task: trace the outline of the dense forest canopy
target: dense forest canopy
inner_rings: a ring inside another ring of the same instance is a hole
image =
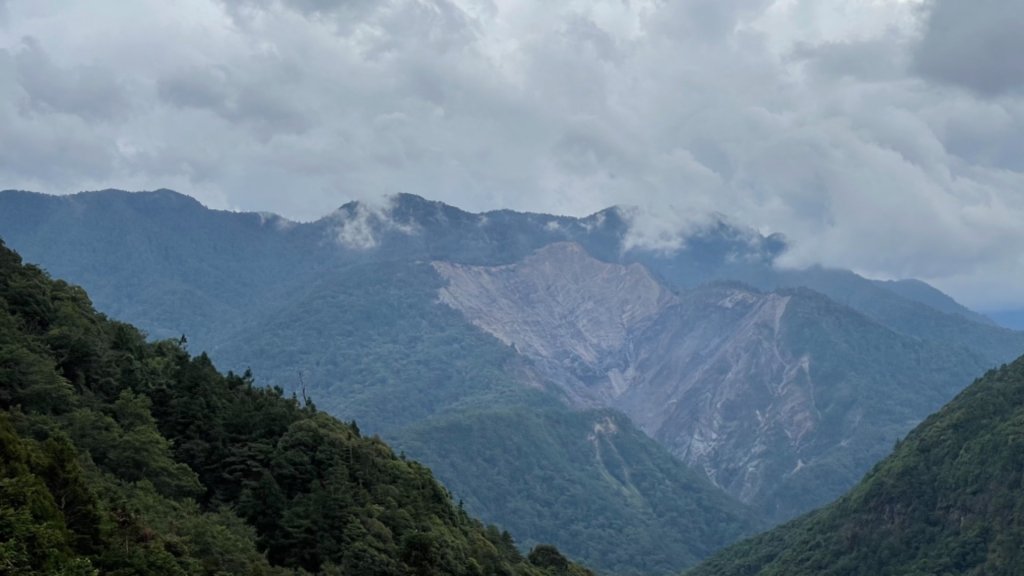
[[[148,342],[138,330],[95,313],[85,292],[29,265],[0,243],[0,574],[288,574],[301,573],[383,575],[433,574],[588,575],[551,546],[539,545],[526,557],[518,551],[509,534],[473,520],[423,466],[396,455],[379,438],[363,436],[355,422],[345,423],[319,412],[310,400],[287,397],[280,388],[254,387],[251,374],[219,374],[207,356],[190,357],[185,340]]]

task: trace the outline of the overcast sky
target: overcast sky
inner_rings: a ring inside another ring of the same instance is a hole
[[[216,208],[277,212],[293,219],[315,219],[351,199],[371,199],[407,191],[476,211],[501,208],[583,215],[614,204],[638,205],[644,230],[671,230],[710,210],[766,232],[784,232],[794,245],[787,263],[844,266],[874,277],[923,277],[976,308],[1024,307],[1024,17],[1021,0],[683,0],[676,2],[617,0],[585,2],[431,0],[380,2],[368,0],[99,0],[80,1],[0,0],[0,187],[62,193],[101,188],[176,189]]]

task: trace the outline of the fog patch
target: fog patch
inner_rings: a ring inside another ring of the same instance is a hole
[[[362,201],[349,204],[336,211],[331,217],[336,223],[333,233],[334,239],[339,245],[351,250],[369,250],[378,247],[387,233],[396,233],[411,235],[418,233],[418,226],[412,223],[400,223],[392,217],[396,197],[389,197],[384,205],[370,201]]]
[[[261,226],[270,226],[279,231],[286,231],[295,227],[297,223],[291,220],[270,212],[258,212],[257,214]]]
[[[641,250],[660,252],[671,254],[686,247],[686,238],[708,228],[720,220],[721,215],[680,210],[672,206],[666,206],[656,209],[650,207],[630,206],[617,206],[616,210],[619,216],[626,224],[627,228],[622,241],[622,251]]]

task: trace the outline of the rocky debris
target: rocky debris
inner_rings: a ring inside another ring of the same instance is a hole
[[[857,313],[809,291],[762,292],[738,283],[715,283],[674,295],[640,264],[622,265],[595,260],[575,243],[557,243],[541,249],[518,263],[484,268],[435,261],[434,268],[447,282],[438,295],[441,302],[458,310],[476,326],[514,348],[533,365],[524,373],[528,385],[557,389],[569,404],[582,408],[605,407],[623,411],[643,431],[736,498],[767,508],[780,520],[826,502],[854,482],[892,446],[881,446],[883,433],[862,421],[866,401],[891,383],[859,373],[878,351],[853,349],[845,339],[897,343],[913,355],[917,350],[896,334]],[[939,390],[933,397],[901,410],[926,414],[945,399]],[[910,424],[901,416],[873,415],[876,420],[906,430]],[[815,379],[822,353],[832,362],[826,382]],[[830,415],[825,419],[819,396],[825,389]],[[832,338],[828,347],[809,346],[807,342]],[[909,374],[916,374],[915,357],[908,356]],[[846,451],[839,461],[849,464],[836,468],[834,455]],[[819,493],[809,494],[809,486],[821,486]]]

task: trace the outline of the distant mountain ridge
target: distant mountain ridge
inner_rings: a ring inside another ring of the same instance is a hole
[[[386,207],[350,203],[316,222],[296,223],[262,214],[213,211],[174,191],[132,194],[110,191],[62,197],[13,192],[0,192],[0,235],[29,259],[88,288],[100,309],[166,338],[186,333],[192,350],[209,350],[220,365],[239,370],[251,366],[265,383],[312,394],[320,407],[381,434],[437,470],[444,481],[465,490],[468,505],[508,497],[495,484],[474,483],[457,450],[440,450],[425,439],[464,442],[457,419],[495,427],[485,434],[514,435],[513,418],[486,418],[490,410],[522,415],[540,437],[569,447],[592,431],[554,427],[550,420],[528,417],[541,406],[564,404],[584,410],[618,409],[663,446],[641,459],[666,458],[670,451],[772,519],[786,518],[827,501],[850,487],[909,429],[966,385],[970,376],[1024,352],[1024,335],[978,321],[929,287],[878,283],[839,269],[778,270],[771,263],[786,246],[780,236],[765,237],[714,219],[695,229],[677,252],[624,249],[630,215],[616,208],[579,218],[497,211],[477,215],[411,195],[399,195]],[[626,490],[617,530],[587,534],[579,524],[558,526],[559,547],[599,568],[621,569],[629,549],[639,556],[669,517],[629,504]],[[668,547],[651,574],[675,571],[755,526],[734,503],[719,508],[725,527],[678,533],[693,546]],[[484,512],[487,521],[520,526],[516,538],[529,542],[543,529],[534,501]],[[586,459],[586,476],[604,483],[595,492],[617,485],[600,460]],[[669,464],[642,464],[620,449],[629,467],[669,471]],[[896,366],[891,375],[878,368],[883,362]],[[640,534],[630,543],[619,534]],[[701,498],[701,490],[678,498]]]
[[[875,284],[902,296],[948,314],[956,314],[981,324],[996,325],[991,319],[984,315],[969,309],[935,288],[921,281],[912,279],[910,280],[875,280]]]

